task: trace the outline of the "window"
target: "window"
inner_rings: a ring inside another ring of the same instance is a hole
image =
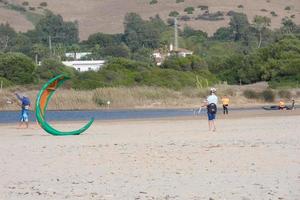
[[[88,70],[91,71],[93,69],[90,67],[88,67]]]

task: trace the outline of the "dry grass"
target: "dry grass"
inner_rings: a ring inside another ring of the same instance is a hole
[[[123,0],[77,0],[75,4],[73,0],[54,0],[50,1],[44,0],[28,0],[30,6],[34,7],[38,7],[41,2],[47,2],[47,9],[51,10],[55,13],[60,14],[67,20],[76,20],[79,22],[80,34],[80,39],[85,39],[91,34],[96,32],[115,33],[123,32],[123,20],[126,13],[131,12],[136,12],[142,15],[145,19],[158,14],[165,20],[168,18],[169,12],[174,10],[179,12],[180,14],[184,14],[184,7],[192,6],[196,9],[193,17],[197,16],[201,11],[201,9],[196,7],[200,5],[206,5],[211,13],[221,11],[226,13],[231,10],[246,13],[251,22],[255,15],[269,16],[272,20],[272,27],[276,28],[280,27],[281,19],[286,16],[295,15],[294,21],[298,24],[300,24],[300,0],[273,0],[269,2],[266,0],[204,0],[186,0],[182,3],[175,3],[175,0],[158,0],[158,3],[153,5],[149,5],[150,0],[126,0],[126,4]],[[227,26],[229,19],[226,15],[225,20],[219,21],[215,21],[193,20],[186,23],[192,27],[206,31],[210,36],[220,27]],[[0,15],[0,21],[8,21],[14,27],[18,27],[22,26],[22,30],[27,27],[26,29],[33,28],[20,20],[18,21],[13,21],[9,15],[6,16]],[[10,2],[21,4],[25,0],[10,0]],[[277,17],[272,17],[270,13],[272,11],[276,12]],[[286,5],[292,8],[290,11],[285,10]],[[269,12],[262,12],[261,9],[265,9]],[[238,8],[238,5],[243,5],[243,8]],[[182,26],[186,22],[181,22]]]
[[[58,90],[56,94],[52,98],[49,104],[49,109],[55,110],[92,109],[101,109],[107,107],[107,101],[110,101],[110,108],[169,108],[198,107],[203,101],[208,94],[208,88],[203,89],[189,88],[185,88],[179,91],[176,91],[164,88],[146,87],[136,87],[126,88],[120,87],[118,88],[100,88],[88,91],[82,91],[63,89]],[[266,82],[257,84],[242,86],[216,85],[217,90],[217,94],[220,98],[226,94],[230,99],[230,104],[237,107],[250,106],[266,103],[259,99],[248,99],[243,96],[243,91],[250,89],[260,92],[267,88]],[[27,90],[24,88],[15,88],[5,89],[0,92],[0,110],[14,110],[19,109],[18,102],[13,93],[17,91],[21,94],[25,92],[30,97],[34,108],[35,99],[38,92],[37,90]],[[296,102],[300,100],[300,89],[290,90],[292,98],[295,98]],[[279,98],[277,96],[276,102]]]

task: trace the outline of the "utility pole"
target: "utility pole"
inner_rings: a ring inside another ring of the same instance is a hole
[[[178,47],[178,30],[177,21],[177,17],[174,17],[174,40],[175,38],[174,45],[174,50],[177,51]]]
[[[50,53],[52,56],[52,47],[51,36],[50,35],[48,36],[49,46]]]

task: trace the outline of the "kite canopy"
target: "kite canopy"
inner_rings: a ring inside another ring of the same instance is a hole
[[[50,80],[45,84],[44,85],[38,94],[36,102],[36,117],[39,124],[44,130],[50,134],[58,136],[75,135],[79,135],[90,127],[94,120],[94,118],[93,118],[83,127],[77,130],[66,132],[59,131],[55,129],[50,125],[47,123],[45,115],[46,113],[47,106],[53,94],[55,93],[56,89],[60,87],[66,80],[70,79],[68,76],[61,74]]]

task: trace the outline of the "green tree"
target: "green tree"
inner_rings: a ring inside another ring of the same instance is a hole
[[[149,48],[154,49],[159,47],[160,43],[159,44],[160,38],[161,28],[161,21],[157,17],[148,21],[144,21],[138,14],[134,13],[129,13],[125,16],[124,25],[125,23],[124,40],[127,45],[132,51],[136,51],[140,48]]]
[[[121,57],[128,58],[130,57],[130,50],[127,46],[123,44],[123,45],[110,46],[103,48],[102,53],[103,56]]]
[[[83,42],[84,45],[88,45],[89,47],[93,47],[96,45],[100,45],[101,48],[104,47],[112,46],[121,44],[122,40],[122,34],[110,34],[100,33],[97,33],[90,35],[87,40]]]
[[[255,16],[253,20],[253,25],[254,27],[257,31],[259,35],[259,40],[257,48],[260,48],[261,47],[262,39],[262,32],[266,30],[270,25],[271,21],[271,19],[265,16]]]
[[[15,31],[8,23],[4,24],[1,23],[0,26],[0,52],[4,52],[9,51],[9,49],[13,46],[14,42],[13,42],[17,36],[17,33]]]
[[[36,77],[35,74],[35,69],[36,67],[33,61],[28,57],[23,54],[19,53],[0,53],[0,77],[3,77],[11,81],[16,84],[27,84],[32,83],[34,82]]]
[[[294,32],[297,28],[297,26],[290,18],[286,17],[282,19],[282,25],[281,30],[286,34],[290,34],[294,33]]]
[[[53,14],[52,12],[48,11],[44,17],[38,22],[35,28],[35,30],[28,33],[29,36],[33,36],[36,39],[41,42],[47,43],[49,42],[49,38],[50,36],[53,43],[58,43],[69,44],[78,43],[79,39],[78,24],[75,20],[75,22],[65,22],[62,17],[63,16]]]
[[[181,71],[191,71],[208,70],[207,64],[204,60],[197,56],[193,55],[191,56],[184,57],[176,56],[172,56],[167,58],[164,62],[162,66],[162,68],[166,68],[173,69]]]
[[[38,43],[34,44],[32,48],[32,52],[34,55],[36,63],[38,63],[38,61],[42,61],[41,60],[50,56],[50,52],[48,48],[49,47],[47,47],[41,43]]]
[[[222,27],[218,29],[216,29],[218,30],[214,33],[213,38],[217,40],[224,41],[233,40],[234,38],[234,33],[232,27]]]
[[[48,80],[60,74],[65,74],[69,76],[70,77],[74,77],[75,75],[75,69],[68,67],[64,65],[59,61],[55,59],[51,58],[49,59],[47,59],[43,60],[41,66],[38,67],[36,71],[36,73],[40,79]]]
[[[234,35],[234,40],[237,41],[241,40],[247,33],[249,30],[250,25],[249,23],[246,15],[242,13],[238,13],[234,12],[231,17],[230,22],[229,24],[233,31]]]

